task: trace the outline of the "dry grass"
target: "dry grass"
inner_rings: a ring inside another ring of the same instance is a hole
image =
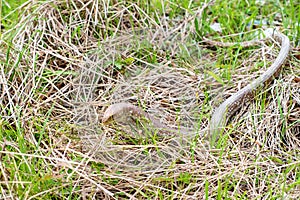
[[[4,32],[1,51],[7,52],[7,56],[1,56],[1,127],[1,198],[13,199],[18,197],[26,199],[44,198],[121,199],[184,199],[263,198],[268,199],[274,197],[299,198],[299,155],[300,112],[299,61],[291,56],[282,74],[269,87],[257,92],[255,100],[243,107],[232,120],[216,150],[208,148],[204,139],[213,109],[225,99],[263,72],[276,57],[278,50],[275,45],[268,45],[253,49],[212,49],[195,40],[195,28],[193,22],[196,17],[200,19],[205,9],[196,7],[193,12],[180,8],[183,14],[173,18],[148,12],[143,3],[112,1],[108,3],[93,1],[53,1],[27,3],[21,8],[25,10],[15,29]],[[103,113],[109,104],[126,101],[138,105],[172,128],[187,128],[193,130],[193,134],[188,137],[177,135],[158,136],[156,130],[147,123],[123,118],[108,126],[100,123]],[[216,76],[221,79],[222,83],[215,81]]]

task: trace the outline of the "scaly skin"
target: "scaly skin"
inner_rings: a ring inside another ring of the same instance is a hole
[[[288,56],[290,47],[290,42],[288,37],[277,31],[272,29],[265,30],[265,34],[267,38],[272,38],[276,41],[281,42],[281,49],[278,56],[271,66],[262,75],[246,86],[224,101],[219,107],[215,109],[210,122],[210,131],[209,137],[211,145],[214,146],[216,141],[222,133],[226,125],[229,118],[239,109],[240,109],[244,102],[250,101],[253,97],[253,93],[260,87],[267,85],[281,68]],[[166,130],[172,132],[178,132],[178,130],[173,129],[168,127],[138,107],[133,105],[129,103],[119,103],[108,106],[109,107],[104,114],[102,120],[103,123],[107,122],[110,118],[115,117],[119,115],[127,114],[132,115],[136,117],[143,117],[151,121],[154,127]],[[245,47],[254,46],[260,44],[263,40],[255,40],[247,42],[239,43],[224,43],[209,41],[205,41],[212,45],[226,47],[235,45],[239,45]],[[190,132],[183,129],[180,132],[184,134],[188,134]]]
[[[254,91],[259,87],[263,87],[269,83],[281,68],[288,56],[290,48],[290,41],[288,37],[277,31],[272,29],[265,30],[265,35],[268,37],[272,37],[276,41],[281,42],[281,49],[277,58],[267,70],[262,75],[246,86],[224,101],[219,107],[215,109],[210,122],[210,135],[211,145],[213,146],[219,137],[227,123],[228,119],[239,109],[240,109],[244,102],[246,102],[252,99]],[[249,43],[246,45],[249,46]]]

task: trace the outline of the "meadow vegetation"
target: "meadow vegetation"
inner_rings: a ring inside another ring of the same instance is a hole
[[[300,66],[299,40],[300,36],[300,5],[298,1],[246,0],[213,1],[167,0],[141,0],[137,1],[109,0],[104,1],[82,0],[46,0],[40,1],[18,0],[1,0],[0,61],[0,199],[296,199],[300,198]],[[259,37],[265,27],[275,27],[290,38],[292,46],[289,57],[278,77],[266,87],[258,90],[253,100],[242,107],[224,128],[224,133],[214,148],[208,146],[204,136],[208,133],[210,118],[214,109],[224,100],[257,77],[269,67],[279,53],[280,45],[274,42],[266,42],[260,46],[243,48],[238,45],[226,48],[212,46],[205,43],[206,38],[224,42],[238,42],[251,40]],[[145,120],[120,116],[107,125],[100,122],[107,106],[118,102],[129,102],[140,107],[171,128],[178,129],[178,133],[162,133]],[[182,129],[189,129],[194,133],[187,136],[180,134]]]

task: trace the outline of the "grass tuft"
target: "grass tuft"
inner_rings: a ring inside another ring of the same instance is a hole
[[[299,161],[300,111],[298,42],[299,34],[299,3],[291,0],[288,5],[271,1],[175,1],[123,1],[119,0],[103,1],[74,0],[16,1],[1,1],[0,88],[2,92],[0,96],[0,198],[7,199],[212,199],[271,199],[278,198],[299,199]],[[253,101],[245,104],[230,121],[215,149],[207,148],[205,136],[209,128],[209,121],[214,108],[231,95],[260,75],[275,59],[279,52],[276,44],[267,44],[252,48],[241,48],[237,46],[227,48],[211,47],[203,42],[204,38],[227,42],[247,41],[256,37],[259,29],[276,26],[292,40],[292,48],[289,59],[279,77],[266,88],[258,90]],[[179,129],[178,133],[158,130],[145,120],[120,115],[109,125],[101,124],[101,118],[108,105],[124,101],[137,105],[170,127]],[[213,23],[220,25],[221,29],[217,31],[212,28]],[[193,132],[183,137],[179,132]]]

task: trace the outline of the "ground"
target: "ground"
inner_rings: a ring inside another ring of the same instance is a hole
[[[67,1],[48,0],[39,2],[28,1],[12,2],[2,2],[0,59],[1,63],[0,86],[1,90],[0,147],[0,179],[1,198],[6,199],[224,199],[299,199],[300,179],[299,173],[300,117],[299,17],[300,4],[292,1],[284,3],[269,1],[171,1],[85,1],[73,0]],[[248,41],[262,37],[263,28],[274,27],[291,39],[291,48],[288,59],[275,79],[255,92],[254,98],[247,102],[230,119],[216,145],[212,147],[206,142],[211,116],[217,106],[233,94],[263,73],[278,56],[280,45],[273,41],[265,41],[257,46],[242,48],[238,42]],[[127,102],[139,107],[167,126],[179,132],[172,132],[158,129],[148,120],[121,114],[105,124],[100,121],[108,106],[120,102]],[[207,43],[207,39],[224,42],[234,42],[238,45],[226,47],[213,46]]]

